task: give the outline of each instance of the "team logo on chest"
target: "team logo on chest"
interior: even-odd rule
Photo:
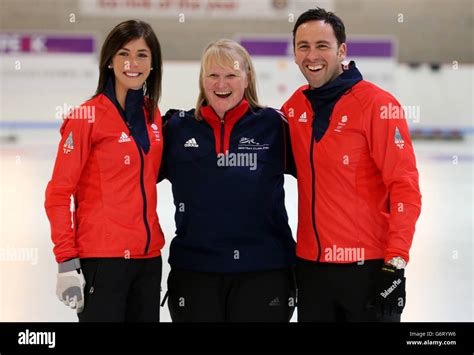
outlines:
[[[241,137],[239,141],[238,148],[238,149],[247,150],[265,150],[269,149],[269,144],[262,143],[256,142],[254,138]]]
[[[347,115],[343,115],[340,119],[338,123],[336,128],[333,130],[336,132],[341,132],[342,128],[344,128],[347,123],[348,119]]]
[[[129,136],[124,132],[122,132],[120,137],[118,141],[119,143],[130,142],[131,140]]]
[[[151,127],[153,131],[153,133],[155,137],[155,141],[160,141],[160,133],[158,127],[154,122],[152,125],[151,123]]]

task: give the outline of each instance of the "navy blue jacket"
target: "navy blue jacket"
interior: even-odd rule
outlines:
[[[228,111],[222,121],[209,106],[203,106],[201,114],[204,119],[199,122],[194,116],[194,110],[176,112],[164,125],[164,139],[165,143],[161,174],[171,182],[175,207],[176,236],[171,242],[169,260],[171,267],[195,271],[228,273],[270,270],[289,267],[295,263],[295,242],[292,236],[284,203],[284,173],[289,170],[293,171],[293,160],[286,121],[276,110],[269,108],[251,109],[246,101],[242,100],[236,107]]]

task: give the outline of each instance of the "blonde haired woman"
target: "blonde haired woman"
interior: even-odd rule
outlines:
[[[176,235],[171,244],[169,261],[172,268],[168,280],[169,309],[173,321],[288,321],[294,309],[294,287],[292,268],[295,261],[295,245],[289,225],[284,203],[284,174],[293,164],[285,119],[274,109],[261,107],[258,102],[254,69],[248,52],[236,42],[223,39],[210,44],[203,53],[199,82],[200,92],[195,110],[173,114],[164,127],[165,141],[162,175],[171,181],[175,205]]]

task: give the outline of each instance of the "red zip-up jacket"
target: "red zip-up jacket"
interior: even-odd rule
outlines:
[[[47,187],[46,192],[45,208],[50,222],[55,255],[58,263],[77,257],[83,258],[98,257],[148,258],[161,255],[160,251],[164,244],[164,237],[156,214],[157,195],[156,184],[161,162],[163,145],[161,130],[161,116],[158,110],[154,116],[154,123],[145,123],[151,147],[146,155],[132,136],[128,127],[117,108],[105,94],[100,94],[84,104],[65,120],[60,130],[62,137],[59,146],[52,178]],[[72,219],[71,210],[71,198],[73,194],[76,207]],[[93,117],[85,117],[84,113],[92,113]]]
[[[329,126],[321,140],[312,139],[313,108],[303,92],[309,85],[299,88],[281,108],[289,120],[291,141],[296,164],[299,201],[298,207],[297,256],[304,259],[323,262],[346,263],[372,259],[389,259],[399,255],[408,262],[415,226],[421,207],[421,202],[415,158],[407,124],[400,105],[393,96],[367,81],[361,80],[337,101],[330,117]],[[388,118],[384,118],[384,110],[391,110],[386,112]],[[396,110],[402,117],[393,114]]]

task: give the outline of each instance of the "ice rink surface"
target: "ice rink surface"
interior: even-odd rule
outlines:
[[[473,137],[469,136],[463,141],[414,141],[422,195],[422,212],[418,221],[411,253],[411,260],[407,268],[407,304],[401,321],[416,322],[444,322],[473,321],[474,302],[473,297],[473,218]],[[44,192],[52,172],[59,136],[57,130],[46,129],[40,130],[22,131],[17,142],[0,142],[0,321],[57,322],[77,322],[75,313],[59,302],[55,295],[56,275],[57,268],[52,251],[49,223],[44,210]],[[169,270],[167,262],[169,243],[174,234],[174,207],[169,183],[165,181],[158,185],[158,214],[166,239],[166,245],[163,251],[163,296],[166,289],[166,281]],[[285,184],[287,208],[293,233],[296,233],[297,203],[296,179],[288,177]],[[161,320],[166,322],[171,320],[166,306],[161,309]],[[20,258],[19,250],[30,251]]]

